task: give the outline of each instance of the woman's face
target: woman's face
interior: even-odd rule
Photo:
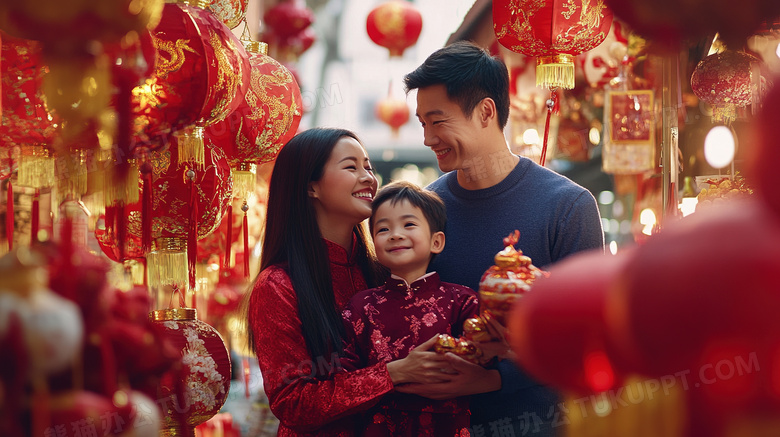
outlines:
[[[350,137],[342,137],[335,145],[329,158],[324,167],[321,179],[310,184],[309,194],[313,201],[320,226],[331,224],[335,225],[339,224],[353,226],[368,218],[371,213],[371,204],[377,189],[377,181],[373,173],[369,159],[365,150],[358,141]]]

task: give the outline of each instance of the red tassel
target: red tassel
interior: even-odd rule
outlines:
[[[226,247],[226,251],[224,265],[224,271],[227,272],[230,268],[230,264],[232,244],[232,225],[233,221],[232,216],[232,203],[228,207],[227,212],[225,218],[228,222],[226,234],[227,240]]]
[[[39,224],[39,204],[40,190],[36,189],[33,199],[31,215],[31,246],[38,242]]]
[[[244,379],[245,391],[245,395],[246,399],[250,399],[250,382],[251,370],[248,358],[244,357],[242,360],[243,373]]]
[[[197,230],[198,224],[197,219],[198,215],[197,200],[197,188],[195,182],[195,170],[189,169],[186,174],[190,180],[191,187],[190,206],[189,233],[188,237],[187,250],[189,281],[189,287],[193,293],[192,308],[196,308],[195,300],[196,276],[197,239]]]
[[[546,102],[548,111],[546,119],[545,126],[542,150],[541,149],[540,163],[541,167],[545,165],[547,149],[548,146],[549,128],[551,117],[553,113],[557,114],[559,110],[559,106],[558,97],[556,90],[551,90],[550,98]]]
[[[126,225],[127,221],[125,215],[125,205],[121,203],[116,206],[116,213],[115,217],[116,221],[117,243],[117,246],[119,250],[119,258],[120,262],[125,261],[126,257],[126,249],[127,227]]]
[[[6,235],[8,243],[8,247],[9,251],[13,250],[14,224],[14,206],[13,189],[10,177],[7,184],[7,190],[6,223]]]
[[[250,255],[249,250],[248,227],[248,218],[247,216],[248,206],[245,200],[242,209],[244,211],[243,224],[243,236],[244,256],[243,261],[244,267],[244,278],[250,278],[249,263],[249,259]]]
[[[150,163],[146,162],[142,166],[142,203],[141,207],[142,233],[142,250],[146,253],[151,252],[151,237],[152,219],[151,215],[152,207],[152,198],[151,193],[152,189]]]

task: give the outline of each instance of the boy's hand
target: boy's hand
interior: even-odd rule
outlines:
[[[436,342],[438,336],[435,336],[413,349],[407,357],[387,363],[387,368],[394,385],[410,383],[424,383],[422,384],[448,382],[452,380],[457,371],[445,355],[437,353],[431,350]]]
[[[501,376],[497,370],[490,370],[466,360],[449,352],[443,355],[451,364],[456,373],[446,382],[426,384],[415,383],[396,387],[398,392],[415,394],[432,399],[450,399],[456,397],[499,390],[501,386]]]

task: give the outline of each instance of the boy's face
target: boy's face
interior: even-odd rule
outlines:
[[[414,272],[412,280],[424,274],[433,253],[440,253],[444,246],[444,232],[431,233],[429,224],[420,208],[413,206],[407,199],[400,202],[392,205],[392,201],[388,201],[379,206],[373,218],[373,239],[378,259],[382,264],[390,269],[392,273],[405,278]]]

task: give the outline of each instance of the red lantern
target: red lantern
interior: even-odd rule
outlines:
[[[297,131],[303,113],[301,93],[298,84],[288,69],[266,54],[261,44],[249,41],[249,59],[251,70],[249,85],[243,99],[237,109],[224,120],[214,124],[206,129],[206,138],[208,142],[225,152],[234,176],[234,192],[236,196],[246,199],[255,190],[255,165],[274,161],[281,148]]]
[[[776,176],[776,164],[780,158],[780,150],[777,146],[777,140],[780,129],[780,86],[775,86],[766,97],[762,104],[762,109],[755,123],[755,128],[748,132],[752,135],[749,141],[755,146],[747,148],[747,164],[745,170],[746,177],[755,187],[755,191],[764,201],[775,214],[780,221],[780,193],[777,189]]]
[[[223,151],[207,143],[205,149],[205,165],[201,168],[191,164],[178,164],[177,147],[161,152],[151,152],[150,161],[153,169],[150,205],[152,250],[147,256],[149,285],[156,297],[155,308],[163,308],[168,306],[171,291],[165,287],[174,286],[182,291],[186,289],[189,269],[190,288],[194,288],[194,268],[198,240],[204,238],[218,227],[226,212],[232,196],[232,182],[228,163]],[[143,238],[142,213],[137,209],[128,213],[128,234]]]
[[[398,136],[400,127],[406,123],[407,123],[410,117],[410,111],[405,100],[395,98],[389,95],[387,97],[377,103],[375,109],[376,117],[391,127],[394,138]]]
[[[366,27],[368,35],[373,42],[388,49],[391,57],[402,57],[405,49],[415,44],[419,37],[422,27],[422,17],[419,11],[409,2],[401,0],[393,0],[382,4],[371,11],[367,18]]]
[[[202,128],[212,123],[222,120],[237,107],[246,91],[249,75],[249,60],[244,48],[230,30],[209,11],[188,4],[165,4],[161,23],[152,31],[158,54],[158,60],[155,75],[133,91],[135,97],[134,110],[136,125],[135,131],[144,133],[151,145],[166,145],[170,134],[195,125],[197,131],[179,142],[180,152],[179,158],[182,162],[191,160],[202,164]]]
[[[314,22],[314,14],[304,3],[298,0],[282,0],[267,11],[264,15],[264,19],[265,25],[273,29],[273,33],[283,40],[296,36]]]
[[[493,24],[496,37],[503,46],[515,52],[537,57],[537,86],[552,88],[560,87],[571,90],[574,86],[574,56],[594,48],[606,38],[612,22],[612,12],[604,6],[603,0],[574,0],[570,1],[554,0],[547,2],[541,2],[529,0],[501,0],[493,2]]]
[[[249,1],[250,0],[210,0],[210,9],[225,25],[231,29],[235,28],[244,21]]]
[[[230,355],[220,334],[211,326],[197,319],[197,311],[188,307],[153,311],[149,318],[164,328],[166,336],[181,352],[182,371],[178,372],[173,371],[164,375],[158,391],[158,399],[166,401],[161,405],[163,416],[162,435],[192,435],[195,427],[217,414],[225,402],[230,388],[231,372]]]
[[[615,279],[630,258],[628,253],[622,253],[616,256],[599,253],[578,254],[551,268],[549,277],[535,282],[532,292],[526,294],[514,307],[509,324],[509,333],[513,347],[522,366],[536,378],[560,389],[582,393],[600,392],[611,388],[620,382],[622,366],[607,330],[606,297],[609,291],[616,286]]]
[[[728,50],[705,57],[696,67],[691,78],[691,89],[697,97],[711,105],[713,109],[713,122],[729,124],[737,117],[736,109],[757,103],[766,92],[768,87],[767,80],[762,73],[762,62],[754,56],[743,52]]]
[[[764,21],[780,15],[780,3],[775,0],[749,0],[738,2],[731,0],[687,0],[683,2],[672,0],[647,1],[643,0],[604,0],[617,16],[624,21],[639,34],[657,44],[661,50],[676,53],[689,41],[699,41],[704,38],[711,39],[716,32],[728,47],[742,47],[749,36],[756,32]]]

